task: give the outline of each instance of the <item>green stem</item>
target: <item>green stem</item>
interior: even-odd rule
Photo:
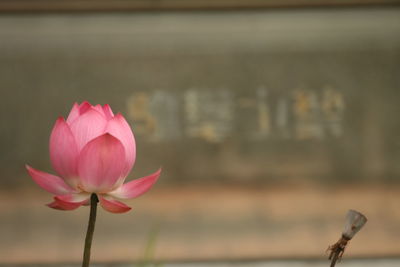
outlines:
[[[97,209],[98,198],[96,194],[94,192],[91,196],[90,201],[90,213],[87,231],[85,240],[84,253],[83,258],[82,267],[88,267],[90,262],[90,255],[91,247],[93,236],[95,225]]]

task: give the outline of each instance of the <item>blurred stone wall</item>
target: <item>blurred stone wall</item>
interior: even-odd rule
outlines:
[[[66,116],[73,102],[87,100],[93,103],[110,103],[115,112],[122,112],[130,122],[137,138],[138,148],[137,162],[131,177],[138,177],[162,166],[164,170],[162,184],[234,183],[245,184],[300,182],[397,181],[400,177],[399,109],[400,91],[400,9],[343,9],[339,10],[302,10],[245,12],[177,13],[0,15],[0,93],[1,99],[0,150],[0,184],[14,186],[31,184],[24,170],[24,163],[49,171],[48,137],[58,115]]]

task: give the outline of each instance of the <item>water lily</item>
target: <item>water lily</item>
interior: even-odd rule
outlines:
[[[116,199],[129,199],[137,197],[148,191],[157,180],[160,174],[160,169],[152,174],[123,184],[135,161],[136,149],[134,136],[128,123],[120,113],[114,115],[109,105],[99,105],[93,106],[87,102],[79,104],[75,103],[66,120],[62,117],[58,118],[52,131],[50,139],[50,157],[52,165],[58,175],[50,174],[33,168],[27,165],[26,167],[30,175],[37,184],[47,191],[55,195],[54,201],[47,206],[55,209],[64,210],[72,210],[84,205],[90,205],[91,194],[95,194],[104,210],[114,213],[128,212],[131,208]]]

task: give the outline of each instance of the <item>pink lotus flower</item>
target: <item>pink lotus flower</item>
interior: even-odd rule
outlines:
[[[91,194],[96,192],[101,206],[107,211],[115,213],[121,213],[129,211],[130,207],[115,199],[128,199],[137,197],[149,190],[159,177],[161,169],[150,175],[124,184],[125,179],[130,171],[135,161],[136,147],[134,137],[129,125],[121,114],[114,115],[109,105],[99,105],[93,106],[86,101],[79,105],[75,103],[66,121],[61,116],[57,120],[51,134],[50,141],[50,155],[52,166],[59,176],[54,175],[37,170],[27,165],[27,170],[35,182],[45,190],[56,195],[53,202],[47,205],[52,208],[63,210],[72,210],[89,203]]]

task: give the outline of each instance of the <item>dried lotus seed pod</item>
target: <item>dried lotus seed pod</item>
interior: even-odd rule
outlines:
[[[346,216],[346,220],[344,229],[342,235],[346,238],[350,240],[354,237],[354,236],[364,225],[367,221],[367,219],[364,215],[357,211],[353,210],[349,210]]]
[[[342,257],[346,247],[348,243],[354,236],[364,225],[367,221],[367,218],[361,213],[354,210],[349,210],[346,216],[345,226],[340,239],[333,245],[328,247],[328,251],[330,251],[329,260],[331,260],[331,267],[335,266],[337,261],[340,261]]]

